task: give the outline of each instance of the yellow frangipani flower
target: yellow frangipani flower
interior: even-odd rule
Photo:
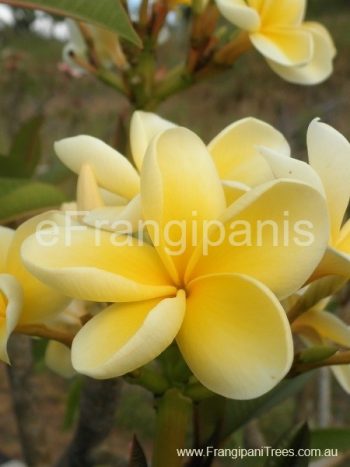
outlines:
[[[44,215],[28,221],[23,224],[15,231],[11,229],[0,226],[0,359],[8,363],[8,357],[6,347],[8,338],[18,324],[23,325],[41,323],[60,310],[68,303],[68,299],[56,291],[40,282],[25,269],[20,257],[20,248],[23,240],[34,232],[38,224],[48,216]]]
[[[329,245],[322,261],[315,273],[314,278],[332,274],[346,277],[350,277],[350,221],[343,223],[350,198],[350,144],[344,136],[330,126],[315,119],[309,126],[307,137],[308,154],[309,164],[291,158],[287,158],[280,154],[264,148],[259,149],[274,175],[274,178],[281,178],[297,179],[314,187],[326,198],[330,222]]]
[[[306,0],[216,0],[219,10],[226,19],[238,27],[246,31],[252,44],[266,59],[271,68],[285,80],[295,83],[309,85],[320,83],[330,76],[333,69],[332,62],[335,56],[336,52],[331,36],[323,26],[314,22],[303,22],[306,8]]]
[[[146,113],[138,111],[133,114],[130,127],[130,141],[133,158],[136,168],[120,153],[100,140],[91,136],[83,135],[63,139],[55,144],[55,150],[58,157],[65,165],[79,176],[77,190],[77,206],[72,205],[68,208],[90,211],[82,220],[89,225],[94,225],[96,221],[105,221],[104,227],[108,230],[108,225],[115,225],[120,220],[127,220],[136,226],[138,221],[142,217],[140,199],[140,172],[145,152],[151,140],[160,132],[176,126],[174,124],[151,113]]]
[[[86,227],[81,231],[71,232],[69,245],[63,228],[52,231],[52,247],[41,244],[35,235],[26,240],[22,249],[22,257],[29,270],[39,278],[66,295],[80,299],[113,303],[88,321],[74,338],[72,349],[72,365],[79,372],[97,378],[109,378],[127,373],[151,361],[176,340],[184,358],[195,376],[208,388],[225,396],[240,399],[256,397],[270,390],[289,370],[293,357],[291,330],[284,310],[278,300],[291,294],[303,284],[323,255],[327,240],[328,224],[324,199],[316,190],[302,183],[278,180],[270,182],[248,192],[227,210],[221,181],[211,157],[204,144],[195,134],[183,128],[173,128],[158,134],[152,141],[145,155],[141,171],[141,202],[144,219],[150,223],[149,235],[154,243],[139,243],[139,239],[100,231],[96,242],[96,230]],[[265,232],[261,245],[248,245],[232,247],[227,236],[216,246],[203,253],[204,233],[201,228],[205,222],[215,222],[211,234],[216,235],[216,221],[221,218],[225,229],[229,229],[232,222],[244,220],[254,227],[256,221],[269,219],[282,229],[286,209],[291,223],[307,218],[313,225],[314,242],[306,248],[293,241],[294,233],[289,231],[281,244],[275,245],[269,232]],[[186,227],[185,248],[175,255],[174,243],[163,235],[169,223],[182,222]],[[153,225],[159,226],[160,234],[158,239]],[[190,241],[196,236],[196,245]]]
[[[261,156],[259,148],[264,147],[290,157],[291,150],[287,141],[283,135],[272,126],[265,122],[248,116],[231,124],[223,130],[209,143],[208,147],[222,182],[228,206],[243,194],[249,191],[251,187],[273,179],[273,174],[267,162]],[[163,119],[155,114],[149,112],[137,111],[133,114],[131,125],[131,141],[132,151],[140,169],[148,145],[156,134],[168,128],[175,127],[175,124]]]
[[[315,278],[333,274],[346,277],[350,277],[350,221],[343,222],[350,197],[350,144],[345,137],[330,126],[317,120],[311,123],[308,130],[307,141],[309,164],[299,160],[289,157],[290,151],[288,144],[281,139],[279,148],[278,144],[277,133],[269,133],[262,122],[249,120],[237,122],[223,130],[208,146],[222,177],[234,183],[244,183],[248,189],[270,180],[283,179],[298,180],[315,188],[326,200],[330,222],[329,245],[324,256],[313,277]],[[241,135],[247,147],[237,145],[238,138],[236,132]],[[248,134],[249,128],[252,135],[252,144],[245,135],[245,128]],[[258,126],[265,131],[264,137],[258,133]]]
[[[329,300],[321,300],[320,303],[297,318],[292,325],[292,330],[300,336],[304,342],[311,346],[328,345],[335,344],[345,348],[350,348],[350,327],[345,324],[340,318],[331,313],[324,310]],[[343,389],[350,395],[350,363],[343,365],[335,365],[330,367],[334,375]]]

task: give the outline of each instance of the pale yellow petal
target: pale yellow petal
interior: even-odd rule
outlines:
[[[320,337],[326,340],[345,347],[350,348],[350,327],[345,324],[340,318],[329,312],[315,309],[312,309],[299,316],[293,325],[297,326],[309,327],[318,333]]]
[[[14,235],[14,230],[1,226],[0,227],[0,274],[4,272],[6,272],[6,263],[8,252],[9,249]]]
[[[224,17],[230,22],[241,29],[249,31],[255,31],[259,29],[260,25],[260,18],[258,12],[254,8],[250,8],[244,0],[216,0],[216,4],[219,10]]]
[[[270,60],[268,62],[273,71],[285,80],[292,83],[304,85],[314,85],[319,84],[329,78],[333,72],[333,61],[336,54],[334,43],[328,31],[323,26],[318,23],[304,23],[303,28],[310,32],[313,38],[314,48],[313,55],[310,61],[306,65],[291,67],[287,67]]]
[[[306,5],[306,0],[248,0],[247,2],[249,6],[257,8],[262,18],[262,29],[274,26],[295,26],[300,25],[305,15]]]
[[[186,306],[185,293],[180,289],[176,297],[143,302],[112,305],[91,319],[81,330],[74,339],[72,349],[72,359],[74,368],[79,372],[100,379],[109,378],[119,376],[134,370],[150,362],[169,346],[177,335],[183,320]]]
[[[308,164],[302,161],[289,157],[288,158],[266,147],[260,147],[259,150],[261,154],[265,159],[273,173],[274,178],[279,179],[287,179],[300,181],[310,186],[319,191],[321,195],[326,197],[322,182],[316,171]]]
[[[138,244],[138,240],[131,237],[111,233],[82,226],[78,226],[74,231],[61,228],[56,231],[52,231],[51,237],[47,233],[44,244],[35,234],[26,240],[22,248],[23,259],[29,270],[45,283],[54,287],[62,293],[73,298],[101,302],[115,302],[144,300],[173,294],[175,290],[154,248],[149,245]]]
[[[245,184],[228,180],[222,180],[222,183],[225,195],[226,203],[228,206],[239,199],[241,196],[250,190],[249,186]]]
[[[342,276],[346,278],[350,278],[350,253],[346,253],[332,247],[328,246],[325,253],[315,271],[313,275],[313,279],[320,278],[329,275],[333,275]]]
[[[120,206],[125,205],[127,204],[129,200],[121,196],[111,192],[102,188],[100,188],[100,193],[102,198],[105,205],[110,206]]]
[[[139,190],[139,177],[136,171],[129,161],[117,151],[100,140],[91,136],[82,135],[74,137],[67,138],[55,143],[55,151],[60,160],[70,169],[78,175],[83,164],[90,165],[96,177],[98,184],[105,189],[129,199],[136,195]]]
[[[347,394],[350,394],[350,365],[348,364],[346,365],[339,365],[331,366],[331,369],[335,377],[340,385]]]
[[[252,190],[243,196],[228,209],[223,220],[224,228],[214,226],[207,236],[207,244],[198,248],[189,265],[186,277],[189,278],[212,273],[233,272],[249,275],[264,283],[281,299],[288,296],[300,288],[312,273],[322,257],[327,245],[329,228],[324,198],[314,189],[302,183],[281,180],[268,183]]]
[[[71,358],[71,350],[66,346],[58,342],[54,341],[50,341],[46,349],[45,356],[45,363],[48,368],[55,373],[64,378],[72,378],[76,373],[72,365]]]
[[[305,29],[297,28],[273,28],[251,34],[250,38],[253,44],[264,57],[275,62],[285,66],[290,66],[303,65],[309,62],[313,56],[313,41],[312,34]]]
[[[190,368],[201,383],[213,391],[227,397],[237,399],[249,399],[260,396],[274,387],[288,372],[293,358],[293,343],[289,324],[284,310],[274,295],[262,284],[249,277],[233,274],[224,274],[203,277],[192,282],[188,287],[186,315],[177,339],[181,351]]]
[[[188,260],[194,249],[194,245],[201,241],[203,223],[216,218],[221,215],[226,206],[224,194],[220,179],[212,159],[203,142],[192,132],[184,128],[177,128],[167,130],[156,137],[147,151],[142,170],[141,181],[141,195],[144,219],[152,222],[156,225],[148,230],[164,262],[175,280],[179,280],[184,273]],[[159,233],[159,239],[156,238],[156,229]],[[193,240],[194,234],[198,239]]]
[[[164,119],[153,113],[141,111],[135,111],[132,116],[130,126],[130,144],[133,157],[136,167],[141,171],[143,160],[148,146],[153,138],[159,133],[165,130],[176,127],[174,123]]]
[[[350,144],[346,138],[329,125],[316,120],[310,124],[308,131],[307,138],[309,161],[311,165],[321,178],[326,193],[330,219],[331,223],[331,230],[333,243],[337,239],[350,196]]]
[[[15,278],[7,274],[0,274],[0,360],[9,363],[9,359],[7,351],[7,341],[19,321],[22,310],[23,302],[23,294],[21,286]]]
[[[142,219],[142,212],[140,195],[138,195],[130,201],[124,206],[118,206],[114,207],[110,206],[93,210],[84,216],[83,222],[90,226],[97,228],[114,232],[131,233],[138,231],[139,226]]]
[[[252,186],[271,180],[273,177],[269,166],[261,156],[258,150],[258,146],[264,146],[287,156],[290,155],[290,148],[287,141],[280,132],[270,125],[260,120],[252,118],[245,118],[230,125],[218,134],[210,143],[208,147],[210,153],[211,153],[221,178],[225,180],[230,180],[243,183]]]
[[[103,207],[104,203],[100,192],[98,186],[95,175],[91,167],[87,164],[83,164],[80,170],[78,178],[77,187],[77,209],[83,211],[87,211]]]
[[[21,248],[24,241],[35,232],[38,227],[44,230],[52,228],[53,225],[63,225],[64,221],[64,216],[58,212],[50,212],[35,217],[22,224],[16,231],[8,253],[7,264],[7,272],[15,276],[23,289],[24,301],[20,321],[21,324],[31,324],[44,321],[66,307],[69,301],[65,296],[40,281],[28,272],[21,259]]]

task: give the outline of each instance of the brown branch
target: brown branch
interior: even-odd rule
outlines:
[[[94,464],[92,457],[94,451],[106,438],[114,426],[115,416],[115,412],[119,398],[121,386],[121,379],[99,380],[94,380],[90,378],[86,378],[81,397],[80,406],[80,414],[75,433],[71,442],[63,455],[56,464],[56,467],[92,467]]]
[[[289,376],[293,377],[298,375],[318,368],[329,366],[350,364],[350,350],[348,351],[339,351],[334,355],[327,359],[321,361],[309,363],[303,363],[299,361],[297,355],[293,365],[289,373]]]
[[[67,346],[67,347],[71,347],[74,335],[67,332],[64,332],[60,330],[49,328],[44,325],[20,325],[16,327],[15,332],[17,334],[21,334],[31,336],[44,338],[57,341]]]
[[[16,416],[21,446],[26,463],[30,467],[46,467],[51,465],[46,438],[46,425],[47,421],[42,417],[40,396],[42,392],[35,379],[34,370],[34,364],[32,356],[32,344],[31,339],[26,336],[13,336],[10,341],[9,346],[9,352],[11,361],[13,366],[8,368],[8,372],[14,411]]]

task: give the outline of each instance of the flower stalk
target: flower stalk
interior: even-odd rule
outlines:
[[[153,455],[152,467],[180,467],[182,464],[182,458],[177,453],[177,449],[184,447],[185,443],[187,428],[191,416],[192,408],[191,400],[183,395],[178,389],[173,388],[168,390],[160,400],[158,406],[156,427],[155,440]]]

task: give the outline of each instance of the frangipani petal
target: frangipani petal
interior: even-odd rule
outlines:
[[[345,253],[337,249],[328,246],[324,255],[322,259],[316,269],[313,275],[313,279],[320,278],[329,275],[333,275],[342,276],[346,278],[350,278],[350,254]]]
[[[83,164],[80,170],[78,178],[77,187],[77,209],[83,211],[87,211],[103,207],[104,203],[97,183],[95,175],[90,165],[86,164]]]
[[[131,119],[130,128],[130,141],[131,149],[134,161],[139,171],[141,171],[143,160],[148,146],[153,138],[159,133],[165,130],[177,127],[174,123],[164,119],[153,113],[140,111],[135,111]]]
[[[226,397],[237,399],[250,399],[266,393],[278,383],[289,370],[293,356],[293,346],[290,328],[285,312],[275,296],[262,284],[249,277],[235,274],[222,274],[203,277],[195,280],[188,286],[187,311],[177,339],[180,349],[191,370],[201,383],[213,391]]]
[[[322,196],[326,196],[321,179],[312,167],[308,164],[302,161],[289,157],[288,158],[283,155],[278,154],[277,152],[265,147],[260,147],[259,150],[261,154],[269,165],[275,179],[287,179],[300,181],[310,186],[319,191]]]
[[[297,331],[299,327],[308,327],[317,332],[320,337],[339,345],[350,348],[350,327],[345,324],[340,318],[329,312],[315,309],[311,309],[298,317],[293,324],[293,329]]]
[[[0,225],[0,274],[6,271],[6,263],[7,259],[8,251],[12,242],[15,231],[9,228],[4,227]]]
[[[207,244],[197,249],[189,265],[186,277],[191,278],[214,273],[239,273],[251,276],[265,284],[282,300],[300,288],[309,277],[323,256],[328,240],[328,222],[325,202],[322,196],[314,189],[304,184],[290,181],[280,180],[264,184],[250,191],[229,207],[223,220],[224,227],[214,226],[207,236]]]
[[[305,15],[306,5],[306,0],[272,0],[274,1],[266,0],[248,0],[247,4],[257,9],[262,17],[263,28],[266,28],[280,26],[296,26],[300,25]]]
[[[273,178],[269,166],[261,156],[258,150],[258,146],[264,146],[276,151],[287,156],[290,156],[290,148],[287,141],[282,134],[270,125],[260,120],[252,118],[245,118],[230,125],[222,131],[212,140],[208,146],[209,151],[213,158],[221,179],[239,182],[252,186],[271,180]]]
[[[287,66],[292,66],[303,65],[309,62],[313,56],[313,40],[312,35],[309,31],[299,28],[272,28],[265,31],[257,32],[250,35],[250,39],[255,47],[266,58],[282,65]]]
[[[227,20],[243,30],[252,31],[256,31],[260,26],[260,18],[258,12],[254,8],[250,8],[244,0],[216,0],[216,4],[218,8],[221,13]]]
[[[90,226],[114,232],[118,231],[127,234],[131,234],[138,230],[140,220],[142,219],[142,212],[140,195],[138,195],[124,206],[118,206],[114,207],[110,206],[92,210],[83,218],[83,222]]]
[[[350,196],[350,185],[349,181],[350,167],[350,144],[344,136],[327,124],[314,120],[309,127],[307,136],[307,140],[309,159],[310,164],[320,177],[326,193],[331,226],[332,242],[337,239]]]
[[[313,55],[311,59],[308,63],[301,66],[296,66],[292,67],[288,66],[284,66],[269,59],[268,62],[273,71],[286,81],[296,84],[309,85],[315,85],[320,83],[329,78],[333,71],[333,61],[336,54],[335,46],[329,33],[320,23],[304,23],[303,28],[311,33],[313,38],[314,48]]]
[[[145,300],[157,297],[161,297],[173,294],[175,290],[170,281],[154,248],[149,245],[139,245],[137,240],[131,237],[111,233],[82,226],[78,226],[74,231],[61,228],[51,232],[51,239],[48,231],[44,243],[35,234],[25,241],[22,248],[23,259],[29,270],[45,283],[54,287],[62,293],[74,298],[99,302],[117,302]]]
[[[249,186],[239,182],[236,182],[228,180],[222,180],[222,185],[224,190],[226,202],[228,206],[239,199],[241,196],[250,190]]]
[[[111,192],[102,188],[100,188],[100,193],[102,198],[105,205],[110,206],[123,206],[127,204],[129,200],[126,198]]]
[[[71,351],[68,347],[63,344],[59,342],[54,341],[50,341],[48,344],[45,355],[45,363],[48,368],[55,373],[64,378],[72,378],[76,373],[72,365],[71,358]]]
[[[73,367],[80,373],[101,379],[119,376],[134,370],[150,362],[171,344],[178,332],[182,323],[185,311],[186,303],[185,293],[180,289],[176,297],[135,303],[119,304],[112,305],[92,318],[79,332],[73,341],[72,352]]]
[[[23,295],[21,286],[15,278],[7,274],[0,274],[0,360],[9,363],[9,359],[7,351],[7,342],[9,337],[15,328],[20,318],[23,302]]]
[[[346,365],[335,365],[330,367],[335,377],[340,385],[347,394],[350,394],[350,365],[348,364]]]
[[[63,309],[68,305],[69,301],[66,297],[53,288],[49,287],[41,282],[26,269],[21,258],[21,248],[24,241],[38,229],[47,231],[50,227],[64,224],[64,217],[62,213],[58,212],[49,212],[32,218],[21,225],[15,232],[8,254],[6,267],[6,271],[15,277],[21,285],[23,292],[23,308],[20,319],[20,324],[32,324],[44,321]]]
[[[226,206],[223,188],[213,161],[204,144],[195,134],[184,128],[176,128],[164,131],[154,139],[147,152],[142,169],[141,182],[141,195],[144,219],[155,223],[160,236],[157,240],[154,227],[149,229],[150,234],[164,262],[175,281],[183,274],[188,260],[194,249],[194,243],[201,242],[202,223],[209,220],[216,219],[222,214]],[[193,242],[194,228],[197,228],[198,242]]]
[[[346,253],[350,253],[350,219],[344,223],[344,224],[341,229],[340,233],[337,239],[335,246],[340,250]]]
[[[139,177],[136,171],[129,161],[118,152],[100,140],[91,136],[82,135],[68,138],[55,143],[55,151],[60,160],[70,169],[77,174],[79,174],[82,166],[86,164],[90,165],[100,186],[124,197],[130,199],[138,193],[139,189]]]

